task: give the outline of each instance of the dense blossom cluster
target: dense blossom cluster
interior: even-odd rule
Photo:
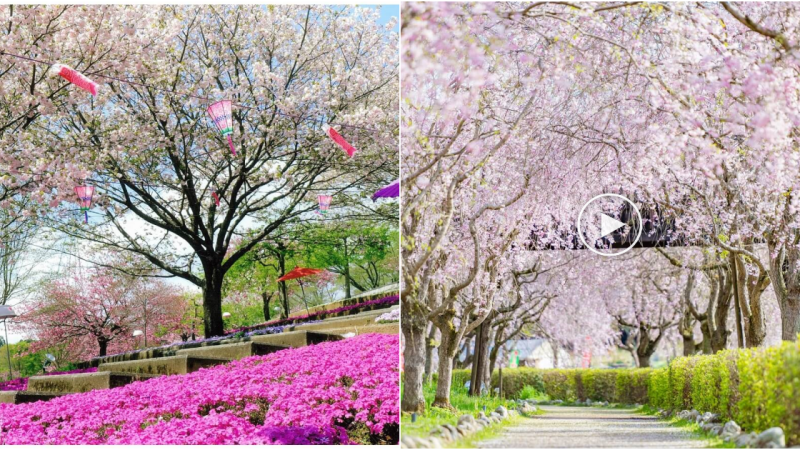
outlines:
[[[232,334],[260,329],[265,326],[286,325],[295,325],[308,322],[309,320],[322,319],[339,314],[339,313],[350,312],[357,309],[365,309],[382,305],[389,306],[399,303],[399,295],[393,295],[374,300],[341,307],[329,310],[321,311],[305,315],[271,321],[260,324],[247,327],[243,327],[229,332],[228,335]]]
[[[381,315],[374,320],[379,323],[392,322],[399,322],[400,318],[400,308],[394,309]]]
[[[263,356],[256,356],[184,375],[167,376],[134,383],[120,388],[63,396],[50,401],[16,405],[0,404],[0,444],[296,444],[397,443],[399,417],[399,395],[398,336],[367,334],[346,340],[281,351]]]
[[[4,382],[0,382],[0,391],[17,391],[26,390],[28,378],[24,377],[25,378],[19,378]],[[94,368],[82,369],[78,369],[66,371],[58,371],[35,375],[38,376],[60,375],[67,374],[87,373],[96,372],[98,368],[92,367]]]

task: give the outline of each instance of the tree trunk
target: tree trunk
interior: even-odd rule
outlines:
[[[449,409],[453,409],[449,399],[452,382],[452,377],[453,359],[458,347],[456,340],[456,330],[452,323],[452,319],[447,319],[445,323],[446,327],[440,328],[441,336],[441,342],[438,351],[438,376],[436,388],[435,398],[432,406]]]
[[[269,321],[270,319],[270,303],[272,296],[272,294],[268,295],[267,292],[262,292],[263,316],[264,314],[265,321]]]
[[[751,332],[747,343],[749,347],[758,347],[763,345],[766,338],[766,323],[761,304],[761,294],[763,293],[763,289],[759,289],[755,285],[750,291],[750,302],[751,314],[748,327]],[[754,280],[756,285],[759,282]]]
[[[223,276],[221,267],[210,267],[205,270],[206,284],[203,290],[204,330],[205,338],[220,336],[224,334],[224,327],[221,308],[222,298],[222,284]]]
[[[410,413],[414,412],[421,413],[425,412],[425,402],[423,394],[423,376],[424,368],[426,327],[427,321],[424,315],[411,311],[414,305],[412,301],[402,300],[401,304],[402,314],[401,324],[404,340],[404,349],[403,390],[401,402],[401,411]]]
[[[343,240],[344,244],[344,248],[345,264],[344,269],[345,283],[346,297],[347,299],[352,298],[351,291],[350,271],[349,270],[350,263],[348,251],[347,239],[346,236]]]
[[[697,350],[696,351],[696,346],[693,333],[689,330],[683,329],[681,333],[683,344],[683,356],[691,356],[695,354]]]
[[[713,349],[714,342],[714,338],[712,333],[710,329],[710,325],[711,321],[707,318],[705,321],[701,322],[701,333],[703,334],[702,349],[703,354],[714,354],[715,352]]]
[[[288,318],[290,313],[288,298],[288,294],[286,285],[286,281],[282,281],[278,283],[280,292],[283,309],[284,318]],[[282,253],[278,255],[278,261],[280,273],[280,277],[279,278],[286,274],[286,264],[285,257]]]
[[[99,355],[97,356],[101,357],[106,356],[107,352],[108,340],[102,338],[98,338],[99,351]]]
[[[650,366],[650,359],[652,355],[650,354],[639,354],[638,357],[638,367],[641,368],[649,368]]]
[[[423,379],[425,384],[431,383],[432,379],[432,363],[433,351],[435,347],[435,340],[436,332],[437,328],[431,323],[430,329],[425,345],[425,359],[424,374]]]
[[[800,283],[796,267],[800,256],[794,246],[788,249],[784,246],[777,247],[775,241],[768,241],[770,257],[770,274],[774,291],[779,305],[781,320],[781,339],[785,341],[796,341],[800,332]]]
[[[800,296],[794,295],[786,295],[783,299],[779,299],[779,304],[781,312],[781,339],[785,341],[795,341],[798,337],[798,333],[800,333]]]
[[[489,357],[489,333],[492,317],[488,317],[484,322],[480,324],[476,330],[475,348],[475,352],[473,360],[471,381],[469,395],[476,396],[481,396],[483,385],[488,367]]]

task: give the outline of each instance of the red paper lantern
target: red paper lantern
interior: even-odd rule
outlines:
[[[232,140],[233,129],[232,112],[232,102],[228,100],[224,100],[214,103],[208,107],[207,111],[215,125],[221,133],[223,137],[227,137],[231,152],[235,157],[236,153]]]
[[[79,72],[66,65],[56,64],[50,68],[51,73],[56,74],[69,82],[90,93],[94,96],[96,96],[98,91],[98,84]]]
[[[334,129],[329,125],[325,124],[323,128],[326,133],[329,137],[347,153],[349,157],[352,157],[357,150],[349,143]]]
[[[78,197],[79,201],[80,210],[85,213],[85,223],[88,223],[88,211],[91,207],[91,204],[94,190],[94,186],[76,186],[74,190]]]

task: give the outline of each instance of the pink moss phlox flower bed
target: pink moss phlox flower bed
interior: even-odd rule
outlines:
[[[315,319],[322,319],[343,312],[378,305],[384,305],[389,306],[399,303],[399,295],[393,295],[387,297],[337,308],[330,310],[321,311],[301,316],[297,316],[289,318],[275,320],[256,325],[245,327],[230,331],[226,334],[228,335],[257,329],[268,326],[295,324]]]
[[[4,382],[0,382],[0,391],[17,391],[26,390],[28,378],[20,378]],[[77,369],[68,371],[52,372],[34,375],[37,376],[43,376],[67,374],[86,373],[96,372],[98,368],[89,368],[87,369]]]
[[[131,384],[118,388],[64,396],[49,401],[14,405],[0,403],[0,444],[304,444],[397,443],[399,434],[399,337],[395,335],[367,334],[352,338],[252,357],[182,375],[165,376]]]

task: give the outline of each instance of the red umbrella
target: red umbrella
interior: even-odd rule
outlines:
[[[302,268],[297,266],[286,274],[278,279],[277,280],[278,282],[290,280],[304,277],[321,273],[324,269]]]
[[[296,266],[290,272],[279,278],[276,280],[279,282],[300,278],[316,274],[323,272],[323,269],[303,268]],[[304,284],[300,283],[301,290],[304,303],[306,307],[307,313],[309,313],[308,305],[305,297],[303,285]]]

